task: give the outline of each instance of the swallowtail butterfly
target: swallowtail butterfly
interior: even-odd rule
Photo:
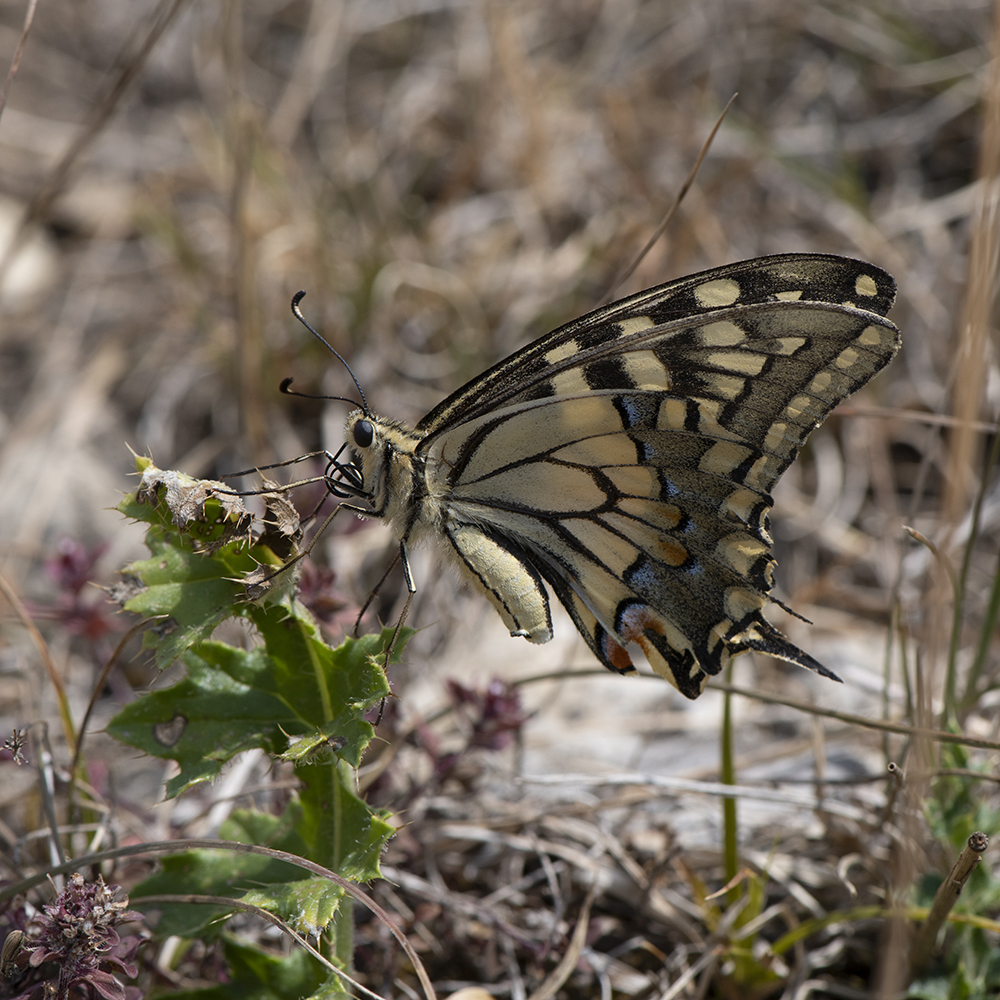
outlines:
[[[408,546],[430,540],[445,550],[495,608],[512,635],[542,644],[553,636],[547,588],[561,601],[596,658],[613,672],[631,672],[630,643],[639,645],[653,669],[693,699],[735,654],[753,649],[835,677],[763,618],[775,567],[768,525],[772,489],[809,434],[831,410],[888,364],[900,345],[898,329],[886,318],[896,287],[891,276],[871,264],[827,254],[785,254],[744,261],[681,278],[611,303],[540,338],[461,387],[411,428],[361,408],[348,415],[345,433],[354,458],[336,464],[330,485],[339,496],[362,500],[348,509],[385,522],[399,539],[408,586],[414,591],[405,556]]]

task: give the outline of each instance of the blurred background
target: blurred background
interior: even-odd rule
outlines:
[[[775,517],[780,593],[832,635],[811,634],[774,609],[795,640],[834,668],[879,674],[884,628],[905,549],[901,517],[933,537],[947,439],[940,428],[909,416],[858,416],[858,406],[948,413],[966,282],[982,95],[988,72],[989,5],[982,3],[635,2],[487,3],[324,2],[311,3],[55,2],[40,4],[0,127],[0,244],[8,246],[0,302],[0,559],[17,591],[45,602],[53,579],[40,570],[67,545],[93,555],[92,577],[103,583],[140,550],[141,533],[111,509],[132,486],[130,447],[164,467],[207,478],[340,445],[347,406],[292,399],[276,391],[285,376],[304,392],[353,395],[348,373],[290,316],[289,299],[302,288],[306,315],[352,364],[375,412],[412,422],[480,370],[555,326],[595,307],[671,205],[722,107],[739,94],[672,225],[621,293],[730,261],[774,252],[828,251],[869,259],[895,274],[901,292],[892,316],[904,332],[904,349],[892,366],[818,435],[782,482]],[[484,601],[460,594],[420,551],[413,623],[426,629],[413,648],[445,668],[466,670],[470,636],[486,635],[474,657],[485,674],[501,659],[552,667],[589,656],[565,620],[556,645],[537,650],[509,640]],[[384,528],[343,516],[318,555],[337,570],[337,598],[353,606],[377,580],[393,546]],[[25,5],[3,5],[4,58],[17,47]],[[385,586],[377,612],[388,621],[401,583]],[[841,647],[865,642],[869,624],[878,624],[875,646],[852,654]],[[990,355],[977,368],[995,397],[995,368]],[[909,613],[919,614],[921,551],[915,581]]]
[[[828,421],[781,483],[773,519],[779,596],[815,623],[811,627],[774,608],[771,620],[848,682],[841,687],[769,660],[740,658],[736,681],[854,710],[913,705],[890,634],[920,648],[921,690],[932,694],[943,681],[941,620],[951,614],[931,553],[901,530],[908,523],[960,561],[981,471],[976,420],[994,420],[1000,383],[991,342],[997,238],[976,177],[997,170],[998,94],[990,89],[991,5],[979,0],[856,2],[785,0],[242,0],[42,0],[0,126],[0,572],[33,611],[75,696],[84,700],[121,627],[92,581],[108,587],[123,564],[142,555],[142,532],[112,509],[134,485],[132,450],[201,478],[340,446],[346,406],[280,396],[285,376],[302,392],[355,395],[348,373],[290,316],[289,299],[301,288],[307,317],[350,362],[375,412],[412,422],[482,369],[556,326],[595,307],[672,203],[722,107],[738,94],[680,211],[620,294],[745,257],[792,251],[832,252],[871,260],[896,276],[903,350],[891,367]],[[717,694],[689,704],[661,682],[600,677],[528,686],[522,764],[538,772],[631,766],[704,777],[716,773]],[[594,665],[565,617],[546,648],[508,638],[494,612],[419,552],[414,561],[419,591],[408,621],[421,628],[394,680],[403,714],[427,712],[443,702],[442,678],[473,684]],[[343,515],[315,552],[332,635],[355,611],[395,551],[385,529]],[[819,731],[790,710],[738,703],[746,767],[781,759],[810,774]],[[5,609],[0,654],[0,718],[40,719],[53,710],[28,637]],[[1000,509],[988,484],[968,587],[970,621],[987,607]],[[829,724],[824,759],[848,772],[885,765],[882,739]],[[25,2],[0,1],[0,56],[6,68],[21,36]],[[679,837],[704,843],[717,835],[713,802],[676,818]],[[966,725],[996,733],[996,692],[981,698]],[[109,706],[151,679],[136,665],[113,683]],[[386,621],[398,611],[401,582],[389,579],[374,610]],[[149,774],[145,793],[155,802],[161,776]]]

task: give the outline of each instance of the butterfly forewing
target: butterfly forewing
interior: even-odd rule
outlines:
[[[363,454],[365,481],[385,483],[386,496],[373,499],[404,542],[424,532],[444,539],[481,592],[494,604],[511,633],[544,643],[552,633],[543,579],[562,602],[595,655],[612,670],[631,670],[627,644],[637,642],[653,667],[693,698],[734,653],[754,648],[826,673],[825,668],[788,641],[761,617],[774,578],[767,523],[772,488],[811,431],[831,409],[885,366],[898,348],[898,331],[884,316],[895,294],[892,278],[870,264],[824,255],[781,255],[715,269],[643,292],[590,314],[538,340],[469,383],[428,414],[405,440],[375,419],[376,442]],[[348,435],[359,419],[374,419],[358,411],[348,419]]]
[[[872,265],[839,256],[816,254],[786,254],[744,261],[692,275],[639,292],[579,318],[542,337],[492,367],[441,402],[418,423],[417,430],[430,433],[464,419],[522,399],[555,394],[554,380],[562,371],[579,369],[582,378],[596,381],[617,368],[613,359],[626,342],[651,328],[686,320],[691,327],[718,318],[719,310],[762,303],[812,302],[854,306],[885,317],[895,297],[895,284],[890,275]]]

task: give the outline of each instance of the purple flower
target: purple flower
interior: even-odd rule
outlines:
[[[92,579],[97,562],[108,546],[102,543],[88,549],[74,539],[64,538],[58,542],[56,555],[46,560],[45,567],[47,573],[61,590],[76,594],[83,590]]]
[[[494,678],[485,690],[465,686],[451,678],[447,682],[448,693],[455,708],[464,714],[471,727],[469,745],[494,750],[502,750],[512,742],[514,733],[518,732],[530,716],[523,709],[518,688],[498,678]]]
[[[27,956],[27,962],[19,961],[17,965],[35,969],[47,962],[57,962],[56,981],[45,983],[45,996],[61,1000],[68,998],[73,987],[90,986],[92,995],[112,1000],[131,1000],[140,994],[133,988],[127,988],[101,965],[110,965],[130,979],[139,974],[133,959],[143,939],[135,936],[120,937],[115,925],[141,919],[141,914],[127,910],[128,899],[114,900],[119,887],[106,885],[100,875],[96,883],[87,884],[81,875],[75,872],[64,889],[51,904],[44,905],[42,912],[27,923],[20,948]],[[16,999],[26,1000],[37,990],[37,985]]]
[[[96,642],[112,632],[121,631],[123,623],[112,615],[107,601],[92,584],[96,564],[107,546],[102,544],[90,549],[71,539],[63,539],[58,544],[56,554],[45,562],[46,573],[58,588],[55,605],[41,605],[26,601],[26,605],[34,617],[57,621],[74,634]]]

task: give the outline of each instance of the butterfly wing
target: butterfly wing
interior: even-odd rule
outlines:
[[[883,316],[893,301],[894,283],[888,274],[863,262],[820,255],[781,255],[706,272],[632,296],[561,328],[515,354],[445,400],[417,426],[428,495],[438,498],[447,541],[514,634],[544,642],[552,633],[543,579],[560,600],[600,662],[621,673],[633,668],[626,644],[638,642],[653,668],[693,698],[733,654],[752,648],[830,674],[817,661],[793,645],[762,617],[774,570],[767,521],[773,485],[830,410],[885,366],[899,347],[898,330]]]
[[[753,259],[694,274],[640,292],[596,310],[549,333],[499,362],[446,398],[418,423],[416,430],[430,434],[517,401],[556,395],[574,385],[600,389],[608,377],[616,378],[615,365],[607,363],[632,339],[646,330],[686,319],[693,325],[712,321],[728,308],[799,301],[837,306],[851,305],[884,318],[896,297],[893,277],[873,265],[840,256],[820,254],[784,254]],[[626,387],[630,379],[617,378],[618,387]],[[558,376],[569,373],[563,381]]]

